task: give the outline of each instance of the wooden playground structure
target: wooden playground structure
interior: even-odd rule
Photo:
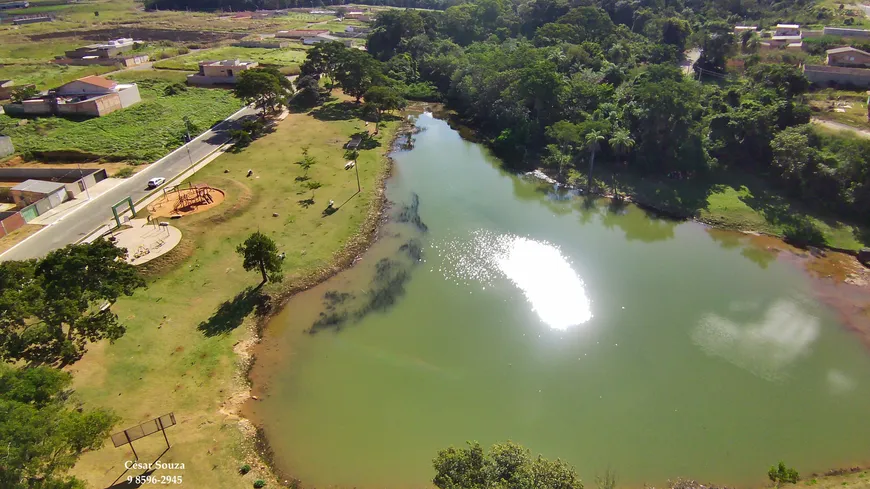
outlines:
[[[178,217],[203,211],[221,203],[225,196],[223,191],[206,184],[196,184],[188,183],[186,187],[182,185],[164,189],[162,198],[148,206],[151,217]]]

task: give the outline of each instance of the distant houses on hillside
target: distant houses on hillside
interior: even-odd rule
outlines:
[[[119,65],[127,67],[135,66],[149,61],[149,57],[145,55],[134,55],[130,53],[141,41],[137,41],[131,38],[119,38],[102,43],[92,44],[65,52],[65,56],[56,58],[54,63],[74,65]]]

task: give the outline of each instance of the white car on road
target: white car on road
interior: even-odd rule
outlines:
[[[162,177],[156,177],[151,179],[150,179],[147,184],[147,189],[153,189],[158,187],[164,183],[166,178]]]

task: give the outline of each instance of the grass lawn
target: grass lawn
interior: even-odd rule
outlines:
[[[619,177],[621,190],[630,192],[639,202],[647,202],[681,215],[691,215],[699,220],[718,227],[737,230],[761,232],[781,236],[787,225],[804,216],[813,221],[824,233],[830,246],[854,250],[867,246],[870,242],[870,236],[866,230],[812,211],[798,203],[782,196],[780,192],[757,176],[727,172],[691,180],[655,179],[626,176]]]
[[[182,136],[185,132],[184,116],[188,116],[196,127],[203,131],[242,107],[242,102],[234,97],[230,91],[215,89],[191,88],[179,95],[165,96],[163,90],[175,76],[168,80],[161,75],[156,78],[147,78],[148,71],[134,71],[116,75],[121,81],[134,80],[138,83],[142,101],[134,106],[114,112],[106,116],[78,121],[57,117],[22,119],[0,114],[0,132],[12,137],[16,149],[22,156],[51,160],[51,152],[72,152],[108,161],[151,162],[161,157],[182,144]],[[27,124],[19,125],[20,120],[27,120]]]
[[[261,65],[272,66],[280,68],[297,68],[305,60],[306,52],[299,43],[298,47],[277,49],[234,47],[230,46],[208,49],[170,59],[156,62],[153,67],[160,69],[182,70],[197,71],[199,61],[212,60],[235,59],[258,61]]]
[[[25,64],[7,64],[0,67],[0,79],[11,79],[18,85],[35,84],[41,90],[52,88],[85,76],[102,74],[117,70],[115,66],[68,66],[49,63],[41,63]]]
[[[380,147],[361,152],[358,165],[363,191],[327,218],[321,214],[330,198],[340,204],[357,192],[354,172],[344,170],[343,144],[364,125],[356,118],[323,121],[306,114],[293,114],[278,125],[276,131],[258,140],[239,153],[222,155],[192,179],[224,189],[228,197],[219,207],[172,222],[183,231],[183,242],[165,260],[170,266],[133,297],[120,300],[114,307],[127,329],[126,335],[112,345],[95,344],[80,362],[73,365],[76,398],[88,406],[112,407],[123,419],[118,428],[123,428],[167,412],[174,412],[179,424],[167,431],[173,446],[160,460],[185,463],[184,472],[157,471],[154,475],[183,475],[186,488],[246,488],[265,474],[257,467],[247,476],[238,475],[238,467],[246,461],[255,466],[253,458],[243,459],[235,417],[222,412],[222,404],[241,389],[234,345],[249,338],[255,302],[248,292],[260,282],[258,273],[245,272],[234,248],[255,230],[268,234],[286,254],[284,283],[264,288],[270,295],[296,286],[304,279],[334,263],[334,257],[358,234],[378,194],[376,182],[386,167],[383,155],[398,122],[390,122],[379,137]],[[123,470],[123,463],[133,457],[129,449],[115,449],[109,444],[102,449],[84,454],[73,472],[95,487],[107,487]],[[312,196],[296,179],[305,173],[295,162],[301,159],[303,145],[318,160],[306,176],[323,185],[315,194],[315,204],[305,208],[297,202]],[[155,436],[135,446],[142,460],[153,461],[162,451],[163,437]],[[247,169],[253,169],[254,177],[246,178]]]

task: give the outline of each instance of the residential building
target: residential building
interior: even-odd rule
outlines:
[[[279,38],[302,39],[306,37],[313,37],[319,35],[325,34],[329,34],[331,32],[328,30],[317,30],[313,29],[309,30],[303,29],[297,29],[293,30],[286,30],[278,31],[275,35],[275,37]]]
[[[776,48],[797,49],[802,49],[802,38],[800,26],[796,24],[778,24],[775,29],[770,39],[766,44],[770,47]]]
[[[826,64],[830,66],[836,66],[858,68],[866,68],[870,67],[870,53],[851,47],[842,47],[833,49],[826,50],[827,56]]]
[[[81,169],[69,164],[69,168],[0,168],[0,181],[10,183],[40,182],[59,183],[64,186],[70,198],[74,198],[108,177],[106,169]]]
[[[226,85],[233,85],[236,83],[238,74],[249,69],[256,68],[259,63],[251,61],[241,61],[237,59],[230,60],[210,61],[204,61],[199,63],[199,72],[196,74],[188,75],[187,80],[188,84],[205,86]]]
[[[13,2],[0,3],[0,10],[6,10],[19,9],[28,8],[30,5],[30,3],[26,1],[16,1]]]
[[[46,210],[66,201],[68,197],[66,187],[63,183],[37,180],[30,179],[23,182],[11,188],[11,196],[17,208],[21,209],[44,199],[49,199],[45,205]]]
[[[317,44],[323,42],[339,42],[343,43],[347,47],[351,47],[352,43],[351,39],[344,39],[334,36],[327,34],[320,34],[320,35],[308,37],[304,37],[302,41],[304,45],[312,45]]]
[[[358,33],[363,34],[370,33],[373,29],[369,27],[355,26],[351,25],[346,27],[345,32],[348,33]]]
[[[142,101],[136,84],[123,84],[98,76],[88,76],[68,83],[49,91],[48,95],[24,101],[18,104],[8,104],[3,108],[8,115],[47,115],[52,114],[64,116],[79,116],[100,117]]]
[[[0,100],[10,99],[13,88],[14,82],[11,80],[0,80]]]
[[[824,27],[823,31],[824,35],[844,37],[861,38],[870,38],[870,30],[839,27]]]
[[[137,44],[142,42],[129,38],[121,38],[102,43],[87,45],[65,53],[65,57],[60,57],[54,61],[59,64],[80,65],[121,65],[129,67],[138,65],[147,62],[150,58],[146,55],[139,55],[125,54],[133,50]]]
[[[13,25],[24,25],[36,23],[51,22],[54,20],[52,16],[46,15],[33,15],[31,16],[19,16],[13,17],[12,21]]]

